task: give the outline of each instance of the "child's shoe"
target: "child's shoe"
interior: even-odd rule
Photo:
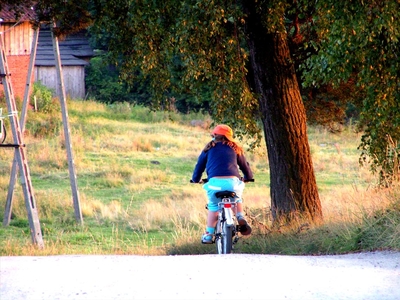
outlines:
[[[247,222],[243,217],[239,217],[238,219],[239,227],[240,225],[239,230],[242,235],[250,235],[252,231],[251,227],[249,226]]]
[[[213,234],[211,234],[207,232],[203,234],[201,240],[202,244],[212,244],[213,242]]]

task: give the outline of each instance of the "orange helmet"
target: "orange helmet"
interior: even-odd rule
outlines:
[[[225,136],[228,140],[233,142],[234,141],[233,136],[233,130],[228,126],[223,124],[219,124],[221,125],[218,125],[213,129],[212,134],[217,135],[221,135]]]

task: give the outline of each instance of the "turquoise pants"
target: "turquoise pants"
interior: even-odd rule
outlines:
[[[202,187],[206,190],[208,199],[208,207],[209,211],[216,212],[218,209],[218,203],[220,200],[214,194],[220,191],[232,191],[236,193],[237,197],[237,202],[242,203],[242,196],[245,185],[243,181],[238,178],[212,178]]]

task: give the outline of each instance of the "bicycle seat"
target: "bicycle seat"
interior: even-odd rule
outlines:
[[[236,193],[231,191],[220,191],[222,192],[218,192],[214,195],[218,198],[223,198],[225,197],[234,198],[236,197]]]

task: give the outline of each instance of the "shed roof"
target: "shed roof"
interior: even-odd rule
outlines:
[[[88,38],[84,31],[79,33],[67,36],[64,40],[59,40],[59,45],[61,60],[61,64],[65,66],[83,66],[88,64],[88,62],[84,60],[93,56],[93,50],[89,44]],[[39,32],[38,43],[35,64],[37,66],[55,66],[53,43],[50,28],[46,27],[42,27]]]
[[[33,20],[35,16],[35,14],[32,8],[23,6],[24,5],[17,6],[17,9],[12,8],[11,5],[6,4],[2,4],[1,7],[0,14],[0,18],[5,22],[9,22],[28,21]]]

